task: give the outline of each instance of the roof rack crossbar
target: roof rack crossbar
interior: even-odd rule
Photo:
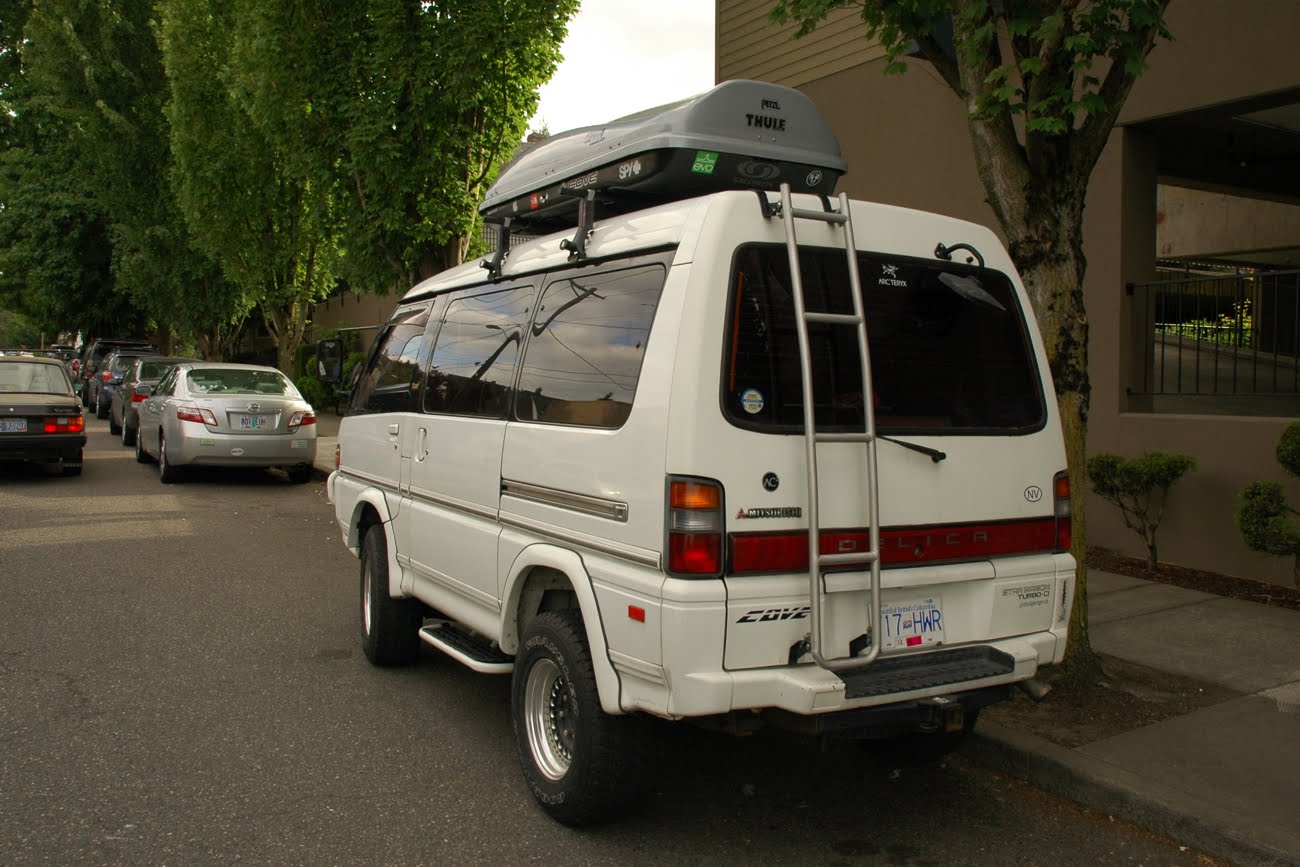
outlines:
[[[483,259],[479,265],[488,271],[490,279],[495,280],[501,276],[501,266],[509,251],[511,231],[512,218],[506,217],[497,220],[489,219],[484,222],[497,225],[497,243],[495,251],[491,259]]]
[[[753,190],[758,197],[760,204],[760,210],[761,214],[764,219],[770,219],[779,214],[781,210],[781,205],[780,201],[774,202],[768,199],[766,191],[759,189]]]
[[[565,239],[560,242],[560,249],[569,251],[569,260],[580,260],[586,258],[586,242],[594,227],[596,190],[592,189],[583,191],[564,188],[560,191],[562,195],[580,197],[578,226],[572,239]]]

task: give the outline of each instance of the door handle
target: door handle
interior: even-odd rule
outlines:
[[[427,442],[427,429],[419,427],[418,431],[415,458],[418,462],[422,462],[428,457]]]

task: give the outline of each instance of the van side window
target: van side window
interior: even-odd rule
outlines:
[[[484,292],[481,286],[451,295],[429,362],[424,397],[425,412],[505,418],[509,407],[519,353],[537,291],[530,284]]]
[[[549,423],[614,428],[621,426],[630,414],[648,338],[665,280],[665,269],[658,264],[559,280],[547,287],[540,303],[525,354],[515,406],[515,418]]]
[[[368,366],[356,384],[353,394],[351,411],[364,414],[373,413],[413,411],[414,398],[419,381],[416,371],[425,331],[429,319],[430,305],[426,304],[400,309],[380,336]]]
[[[1024,316],[1009,278],[998,271],[949,262],[859,252],[858,258],[868,330],[876,424],[882,432],[911,431],[931,434],[985,432],[1026,433],[1045,425],[1044,399]],[[728,418],[744,427],[803,429],[803,397],[787,252],[772,245],[742,247],[735,259],[724,371],[724,402]],[[865,420],[864,399],[854,327],[819,322],[809,326],[816,424],[825,430],[861,430]],[[841,251],[801,249],[801,275],[809,311],[852,313],[847,264]]]

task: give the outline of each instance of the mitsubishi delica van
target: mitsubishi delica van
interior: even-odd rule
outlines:
[[[447,271],[412,288],[378,335],[340,426],[338,462],[327,487],[346,546],[360,558],[360,636],[367,659],[380,666],[412,663],[425,643],[478,672],[512,678],[512,719],[524,775],[539,804],[557,820],[576,825],[610,817],[633,802],[645,776],[650,716],[745,731],[766,724],[855,739],[893,736],[949,748],[988,705],[1063,656],[1074,574],[1065,450],[1043,346],[1023,286],[998,238],[986,228],[956,219],[832,195],[844,166],[836,140],[813,104],[796,90],[739,80],[649,117],[557,135],[507,166],[480,208],[500,240],[490,257]]]

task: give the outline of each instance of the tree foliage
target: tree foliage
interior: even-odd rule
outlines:
[[[1098,453],[1088,460],[1087,469],[1094,492],[1120,509],[1125,526],[1134,531],[1143,539],[1148,551],[1147,567],[1154,570],[1158,563],[1156,535],[1163,516],[1170,488],[1184,475],[1197,467],[1197,461],[1190,456],[1160,451],[1151,451],[1138,458],[1128,459],[1112,453]]]
[[[868,36],[886,49],[885,72],[902,72],[910,50],[929,62],[964,106],[979,178],[1031,298],[1051,365],[1072,475],[1082,477],[1086,461],[1086,427],[1090,398],[1087,370],[1087,318],[1082,291],[1085,266],[1082,239],[1083,210],[1088,181],[1134,83],[1157,39],[1170,37],[1163,17],[1170,0],[787,0],[777,0],[770,17],[776,23],[795,22],[799,35],[810,33],[832,10],[858,9]],[[1074,553],[1080,565],[1071,617],[1069,655],[1091,658],[1087,629],[1086,571],[1083,562],[1086,545],[1082,498],[1075,498],[1072,517]]]
[[[1252,550],[1279,556],[1293,556],[1293,579],[1300,588],[1300,531],[1297,527],[1296,519],[1300,513],[1289,504],[1281,484],[1274,481],[1256,481],[1247,486],[1240,494],[1235,520],[1244,542]],[[1288,475],[1300,477],[1300,420],[1287,426],[1280,438],[1275,453],[1278,461]]]

